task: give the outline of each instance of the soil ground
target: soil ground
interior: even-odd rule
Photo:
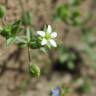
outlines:
[[[76,78],[71,74],[66,72],[62,73],[58,72],[54,72],[47,74],[47,76],[44,75],[39,78],[30,78],[30,80],[27,73],[26,75],[27,61],[27,54],[26,50],[28,49],[21,49],[16,47],[18,46],[14,45],[13,45],[7,48],[4,47],[4,42],[5,42],[4,38],[0,37],[0,96],[49,96],[49,93],[51,89],[57,86],[68,86],[72,88],[80,86],[79,85],[79,83],[82,83],[82,77],[79,78],[79,82],[75,83],[73,83],[73,80]],[[6,21],[7,23],[17,19],[20,18],[22,11],[22,6],[23,6],[25,11],[29,10],[32,11],[33,19],[33,24],[39,31],[42,27],[43,29],[44,24],[51,24],[55,29],[58,33],[58,41],[62,40],[62,35],[66,26],[62,22],[58,21],[54,21],[52,20],[52,16],[56,7],[63,3],[71,1],[69,0],[21,0],[23,4],[24,5],[20,5],[20,1],[18,0],[8,0],[7,11],[7,19]],[[34,63],[38,64],[41,68],[44,67],[49,64],[50,60],[50,59],[48,56],[48,54],[42,54],[41,53],[37,50],[33,50],[31,51],[32,55],[32,63]],[[77,93],[73,91],[69,96],[96,96],[96,72],[90,68],[82,68],[81,72],[85,71],[84,72],[86,76],[87,73],[91,74],[91,78],[93,78],[93,83],[92,92],[78,95]],[[77,34],[78,29],[76,29],[70,28],[70,30],[74,30],[69,34],[68,33],[67,39],[64,41],[66,45],[71,46],[77,46],[77,48],[80,47],[81,44],[80,39],[80,35],[82,35],[78,32]],[[91,0],[85,0],[84,4],[80,7],[80,10],[83,12],[81,13],[87,12],[89,11],[89,7],[91,3]],[[6,5],[5,4],[5,0],[0,0],[0,4]],[[39,53],[40,53],[40,55],[38,55]]]

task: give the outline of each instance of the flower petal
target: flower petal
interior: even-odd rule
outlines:
[[[41,45],[46,45],[47,43],[47,41],[44,37],[41,43]]]
[[[53,47],[57,47],[57,46],[56,42],[52,39],[49,41],[50,43]]]
[[[47,32],[50,33],[52,32],[52,28],[51,25],[48,25]]]
[[[37,34],[43,37],[45,37],[45,32],[43,31],[37,31]]]
[[[60,96],[60,87],[57,87],[51,91],[52,95],[53,96]]]
[[[57,33],[56,32],[52,32],[51,34],[51,38],[53,38],[57,37]]]

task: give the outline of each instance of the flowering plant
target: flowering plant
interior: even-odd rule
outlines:
[[[33,30],[34,28],[32,26],[32,16],[30,12],[26,12],[26,14],[23,14],[22,18],[21,18],[13,23],[11,24],[9,24],[5,25],[3,20],[5,17],[5,7],[4,7],[0,5],[0,17],[2,20],[2,22],[4,26],[0,28],[0,35],[4,37],[5,38],[7,43],[5,44],[8,46],[15,43],[16,44],[20,47],[24,48],[28,48],[28,52],[29,64],[28,63],[29,67],[29,71],[32,75],[33,76],[40,76],[40,71],[39,67],[35,64],[31,64],[30,48],[31,49],[39,49],[43,47],[44,49],[46,45],[47,46],[49,47],[47,48],[51,48],[51,46],[53,47],[57,47],[57,45],[55,41],[53,40],[57,35],[57,33],[56,32],[52,32],[52,30],[51,25],[48,25],[48,28],[44,31],[37,31],[37,32]],[[23,35],[17,35],[21,32],[25,32],[27,34]]]

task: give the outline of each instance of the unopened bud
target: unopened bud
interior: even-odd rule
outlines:
[[[40,68],[35,64],[30,64],[29,70],[31,74],[31,75],[35,77],[35,76],[39,77],[40,75]]]

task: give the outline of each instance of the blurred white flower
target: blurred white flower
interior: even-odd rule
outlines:
[[[57,33],[56,32],[52,32],[52,28],[51,25],[48,25],[48,27],[45,33],[45,31],[37,31],[37,34],[42,37],[41,45],[45,45],[49,44],[54,47],[57,47],[57,45],[54,39],[56,36],[57,38]]]

